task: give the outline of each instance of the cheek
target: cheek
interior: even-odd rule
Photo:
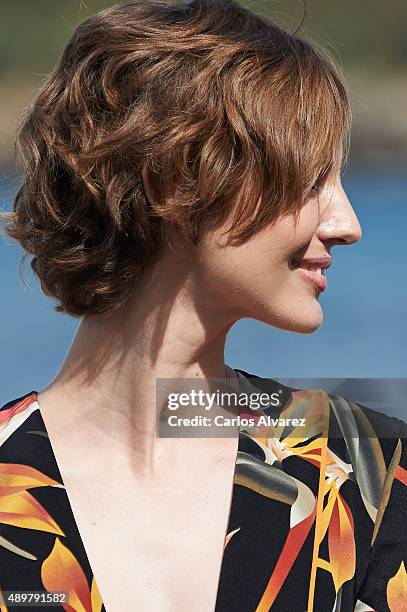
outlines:
[[[270,230],[265,243],[264,239],[259,245],[264,251],[268,250],[274,261],[277,265],[289,262],[297,254],[299,250],[307,248],[317,231],[319,223],[319,209],[317,201],[314,199],[306,202],[301,211],[296,225],[292,216],[284,217],[277,222]]]
[[[225,238],[217,234],[208,235],[202,243],[197,253],[198,271],[202,286],[207,288],[208,294],[228,302],[236,302],[240,300],[262,301],[265,295],[272,296],[278,301],[277,294],[295,286],[297,279],[294,271],[290,264],[291,260],[302,247],[306,249],[314,233],[318,221],[317,208],[313,202],[304,206],[296,227],[291,217],[282,218],[270,228],[252,238],[244,244],[236,246],[225,245]]]
[[[206,279],[204,284],[210,287],[212,294],[221,297],[223,302],[233,303],[237,306],[243,307],[250,302],[264,301],[264,295],[277,295],[290,280],[291,271],[288,264],[285,250],[267,241],[267,244],[252,243],[235,247],[228,247],[213,251],[212,255],[203,259],[202,264],[203,273]]]

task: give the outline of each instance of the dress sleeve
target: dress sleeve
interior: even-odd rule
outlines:
[[[359,592],[355,612],[407,612],[407,425],[401,421],[399,438],[396,442],[394,455],[388,469],[390,479],[383,489],[382,497],[377,514],[377,526],[374,532],[374,538],[370,553],[368,567],[365,579]]]

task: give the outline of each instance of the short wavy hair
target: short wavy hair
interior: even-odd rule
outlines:
[[[24,176],[9,217],[5,234],[18,241],[32,258],[31,267],[40,280],[43,292],[57,300],[54,310],[76,317],[119,309],[129,297],[138,278],[161,256],[174,226],[197,246],[205,232],[230,220],[228,240],[244,242],[283,215],[294,214],[295,221],[307,195],[336,165],[339,151],[347,156],[351,118],[349,96],[341,73],[330,57],[315,46],[231,0],[193,0],[188,3],[160,1],[154,2],[137,1],[115,6],[90,16],[76,28],[58,64],[39,89],[17,132],[16,149]],[[152,202],[147,198],[141,173],[145,172],[158,197]]]

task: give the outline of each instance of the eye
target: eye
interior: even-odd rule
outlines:
[[[319,183],[316,183],[311,189],[310,193],[310,197],[315,197],[321,191],[321,187],[320,187]]]

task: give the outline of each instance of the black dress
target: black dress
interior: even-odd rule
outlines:
[[[271,418],[273,431],[266,434],[252,426],[240,426],[231,503],[216,603],[216,612],[398,612],[407,612],[407,481],[406,426],[403,421],[383,415],[342,397],[319,390],[294,390],[272,380],[237,371],[246,389],[281,394],[282,400],[278,410],[270,407],[256,414]],[[18,600],[36,590],[38,599],[30,610],[49,610],[45,603],[54,597],[52,609],[80,612],[104,612],[105,607],[83,545],[36,398],[36,390],[10,401],[0,409],[0,593],[24,591],[25,595],[15,595],[0,606],[1,612],[22,610]]]

